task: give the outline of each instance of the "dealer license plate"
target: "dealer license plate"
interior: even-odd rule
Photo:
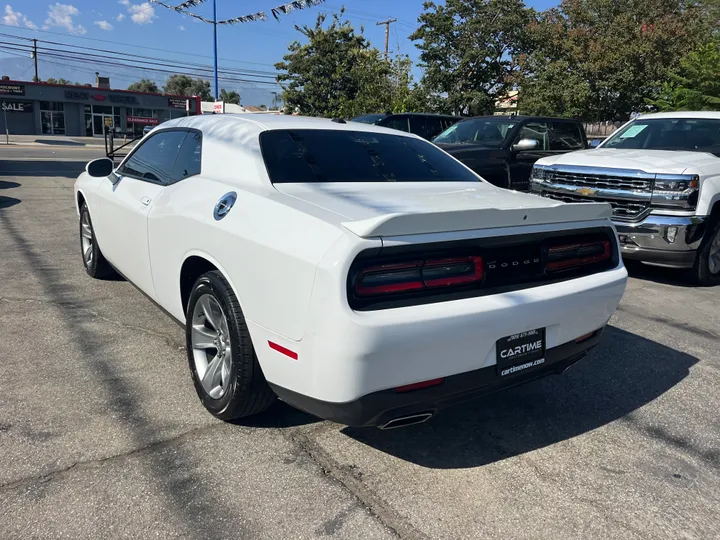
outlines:
[[[545,361],[545,328],[541,328],[508,336],[498,340],[496,346],[497,354],[496,363],[498,376],[506,377],[526,372],[543,365]]]

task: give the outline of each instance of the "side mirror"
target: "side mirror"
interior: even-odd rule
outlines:
[[[108,158],[101,158],[90,161],[87,165],[85,169],[88,174],[92,177],[100,178],[109,176],[113,172],[114,168],[114,164],[112,160]]]
[[[522,139],[512,146],[512,150],[517,152],[524,151],[535,150],[538,146],[538,141],[533,139]]]
[[[588,148],[593,149],[598,147],[605,139],[591,139],[588,143]]]

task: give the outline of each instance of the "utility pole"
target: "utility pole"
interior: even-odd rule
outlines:
[[[389,36],[390,24],[396,22],[397,20],[396,18],[392,18],[384,21],[377,22],[376,25],[385,25],[385,59],[388,60],[389,58]]]
[[[33,45],[33,55],[34,61],[35,77],[34,81],[36,82],[40,82],[38,74],[38,62],[37,43],[37,39],[33,39],[34,44]]]
[[[217,40],[217,19],[216,0],[213,0],[213,18],[214,40],[214,77],[215,101],[219,100],[220,95],[218,85],[218,63]]]

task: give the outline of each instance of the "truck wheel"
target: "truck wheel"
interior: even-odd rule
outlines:
[[[699,249],[693,270],[694,272],[696,281],[703,286],[710,286],[720,284],[720,220],[716,220],[705,237]]]
[[[92,277],[98,279],[104,279],[114,277],[116,273],[103,255],[98,245],[87,205],[83,203],[80,209],[80,241],[81,253],[84,267],[87,273]]]
[[[259,365],[239,303],[232,289],[219,271],[211,271],[202,275],[196,282],[189,298],[186,315],[186,341],[189,364],[196,391],[206,409],[217,418],[225,421],[256,414],[265,410],[274,402],[275,397],[266,380]]]

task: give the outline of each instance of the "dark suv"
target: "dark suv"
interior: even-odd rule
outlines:
[[[388,113],[383,114],[369,114],[356,117],[351,121],[377,125],[399,130],[415,134],[429,140],[436,136],[461,119],[462,118],[454,116],[423,113],[400,113],[396,114]]]
[[[577,120],[541,117],[519,116],[486,116],[466,119],[453,125],[432,140],[435,144],[469,167],[489,182],[500,187],[523,191],[528,191],[531,172],[534,162],[543,157],[588,148],[586,136],[582,123]]]

